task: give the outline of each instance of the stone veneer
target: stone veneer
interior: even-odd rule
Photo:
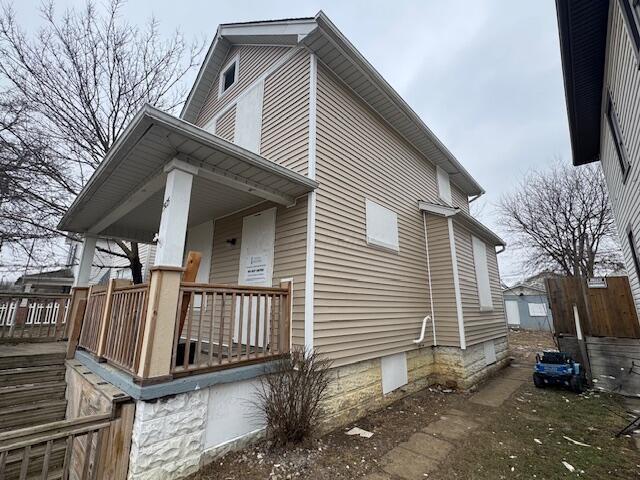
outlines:
[[[136,401],[136,411],[133,429],[128,479],[132,480],[171,479],[182,478],[198,470],[204,449],[204,440],[207,417],[208,388],[159,399],[154,402]]]

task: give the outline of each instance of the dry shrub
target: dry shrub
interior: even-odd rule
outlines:
[[[275,373],[263,376],[257,392],[257,399],[254,403],[259,410],[260,415],[266,424],[268,436],[276,447],[292,443],[299,443],[306,439],[310,438],[318,425],[322,415],[320,405],[330,381],[330,372],[331,362],[319,356],[316,350],[311,351],[300,348],[295,348],[289,355],[281,360]]]

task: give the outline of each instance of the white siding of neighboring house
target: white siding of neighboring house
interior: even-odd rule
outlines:
[[[605,93],[607,88],[611,93],[630,164],[630,172],[625,184],[617,158],[613,141],[606,116],[606,108],[602,108],[601,131],[601,163],[607,181],[610,198],[616,221],[625,263],[637,309],[640,311],[640,280],[637,276],[627,237],[627,229],[630,225],[636,240],[636,248],[640,255],[640,72],[637,61],[618,1],[612,1],[610,9],[608,44],[605,71]]]

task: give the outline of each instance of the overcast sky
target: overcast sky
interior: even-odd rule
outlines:
[[[570,153],[554,1],[474,0],[384,1],[242,1],[136,0],[126,4],[124,11],[130,22],[142,23],[152,14],[159,20],[163,31],[169,33],[178,27],[187,35],[211,40],[219,23],[305,16],[312,16],[321,8],[369,61],[402,96],[487,191],[481,219],[500,234],[492,205],[531,168],[542,168],[559,157],[568,162]],[[521,267],[514,254],[507,251],[499,256],[502,276],[509,284],[521,278]],[[30,28],[38,24],[37,1],[14,2],[22,24]],[[57,5],[83,5],[83,1],[67,0]]]

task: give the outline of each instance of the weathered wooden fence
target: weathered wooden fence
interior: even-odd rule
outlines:
[[[593,288],[589,287],[584,280],[576,277],[559,277],[546,279],[547,290],[556,334],[577,335],[573,306],[577,307],[583,336],[630,338],[640,338],[640,327],[632,295],[627,277],[618,277],[606,277],[606,287]]]

